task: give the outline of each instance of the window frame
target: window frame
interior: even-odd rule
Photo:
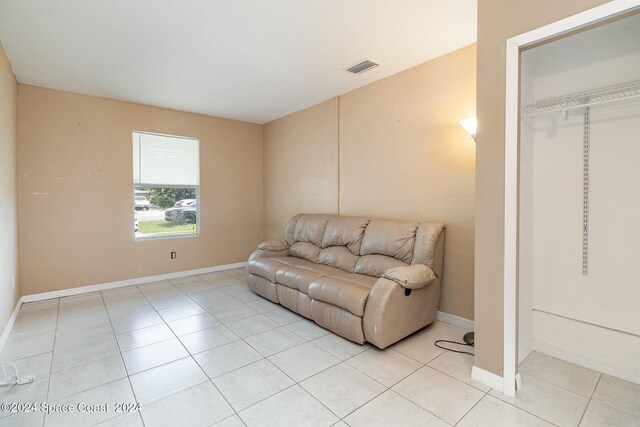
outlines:
[[[200,140],[195,137],[183,135],[166,134],[155,132],[132,130],[131,133],[133,146],[133,136],[136,134],[141,134],[154,135],[182,139],[191,139],[197,142],[198,146],[197,152],[198,156],[198,185],[181,185],[155,184],[135,183],[135,178],[133,175],[134,166],[132,156],[132,166],[131,170],[132,174],[131,200],[134,204],[133,217],[130,224],[134,225],[137,212],[135,208],[136,187],[151,188],[191,188],[195,190],[197,204],[196,213],[195,233],[191,234],[173,234],[138,237],[136,235],[135,226],[133,226],[133,236],[134,242],[142,241],[175,239],[200,237],[201,232],[200,221],[201,217],[200,212],[201,201],[200,196]]]

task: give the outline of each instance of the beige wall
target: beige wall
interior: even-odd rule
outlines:
[[[505,43],[507,39],[607,2],[600,0],[579,0],[567,2],[549,0],[478,0],[477,115],[478,119],[476,182],[475,289],[475,326],[476,330],[475,365],[502,376],[503,346],[503,265],[502,261],[503,251],[504,124],[505,74]]]
[[[18,87],[17,82],[3,48],[0,42],[0,335],[13,311],[19,296],[18,265],[18,229],[17,164],[17,131],[18,103],[17,99]],[[12,280],[15,280],[15,289],[12,291]]]
[[[447,223],[443,288],[440,310],[473,320],[473,278],[475,145],[459,124],[460,119],[475,115],[475,72],[476,46],[472,45],[346,94],[340,97],[340,213],[346,215],[363,215],[404,219],[418,219],[439,218]]]
[[[333,100],[265,125],[265,217],[268,238],[282,238],[284,223],[298,212],[322,212],[410,219],[440,218],[448,224],[443,295],[440,310],[466,318],[473,319],[473,266],[475,145],[457,122],[475,113],[475,44],[341,96]],[[339,193],[339,207],[335,203]]]
[[[337,97],[330,100],[272,122],[264,126],[264,180],[265,214],[264,219],[265,239],[282,239],[285,224],[290,218],[299,213],[337,213],[338,205],[338,159],[337,136],[338,132]]]
[[[18,86],[19,141],[18,155],[21,281],[23,295],[244,261],[262,238],[263,203],[262,196],[262,126],[258,125],[24,85]],[[132,146],[131,134],[133,130],[190,136],[200,139],[200,210],[200,237],[139,241],[133,241],[132,200]],[[177,260],[169,260],[170,251],[177,251]]]

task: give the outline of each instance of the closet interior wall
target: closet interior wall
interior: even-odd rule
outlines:
[[[585,108],[570,110],[565,120],[561,110],[526,118],[526,106],[541,100],[640,80],[640,15],[635,14],[522,52],[520,164],[519,329],[520,362],[533,350],[539,351],[640,383],[640,292],[638,267],[640,231],[640,98],[630,99],[590,107],[588,197],[588,273],[583,275],[583,163],[585,132],[584,119]]]

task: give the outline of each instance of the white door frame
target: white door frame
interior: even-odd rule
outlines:
[[[520,52],[522,48],[575,30],[629,11],[640,6],[640,0],[615,0],[608,3],[506,40],[506,92],[505,107],[504,222],[504,277],[504,297],[503,392],[511,396],[515,396],[517,367],[517,292],[518,240],[518,185],[519,171],[518,156],[520,111],[519,110]]]

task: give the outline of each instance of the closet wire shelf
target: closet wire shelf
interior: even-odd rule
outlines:
[[[568,95],[541,100],[525,106],[522,117],[528,117],[560,111],[566,116],[566,112],[572,109],[581,108],[636,98],[640,98],[640,80],[634,81],[607,87]]]
[[[582,253],[582,274],[586,276],[589,272],[589,222],[590,200],[589,188],[590,176],[589,166],[590,154],[590,138],[591,106],[640,98],[640,80],[625,83],[593,90],[576,93],[569,95],[540,100],[523,108],[522,117],[528,117],[555,112],[561,112],[563,120],[567,120],[569,110],[576,109],[583,109],[583,204],[582,208],[583,220]]]

